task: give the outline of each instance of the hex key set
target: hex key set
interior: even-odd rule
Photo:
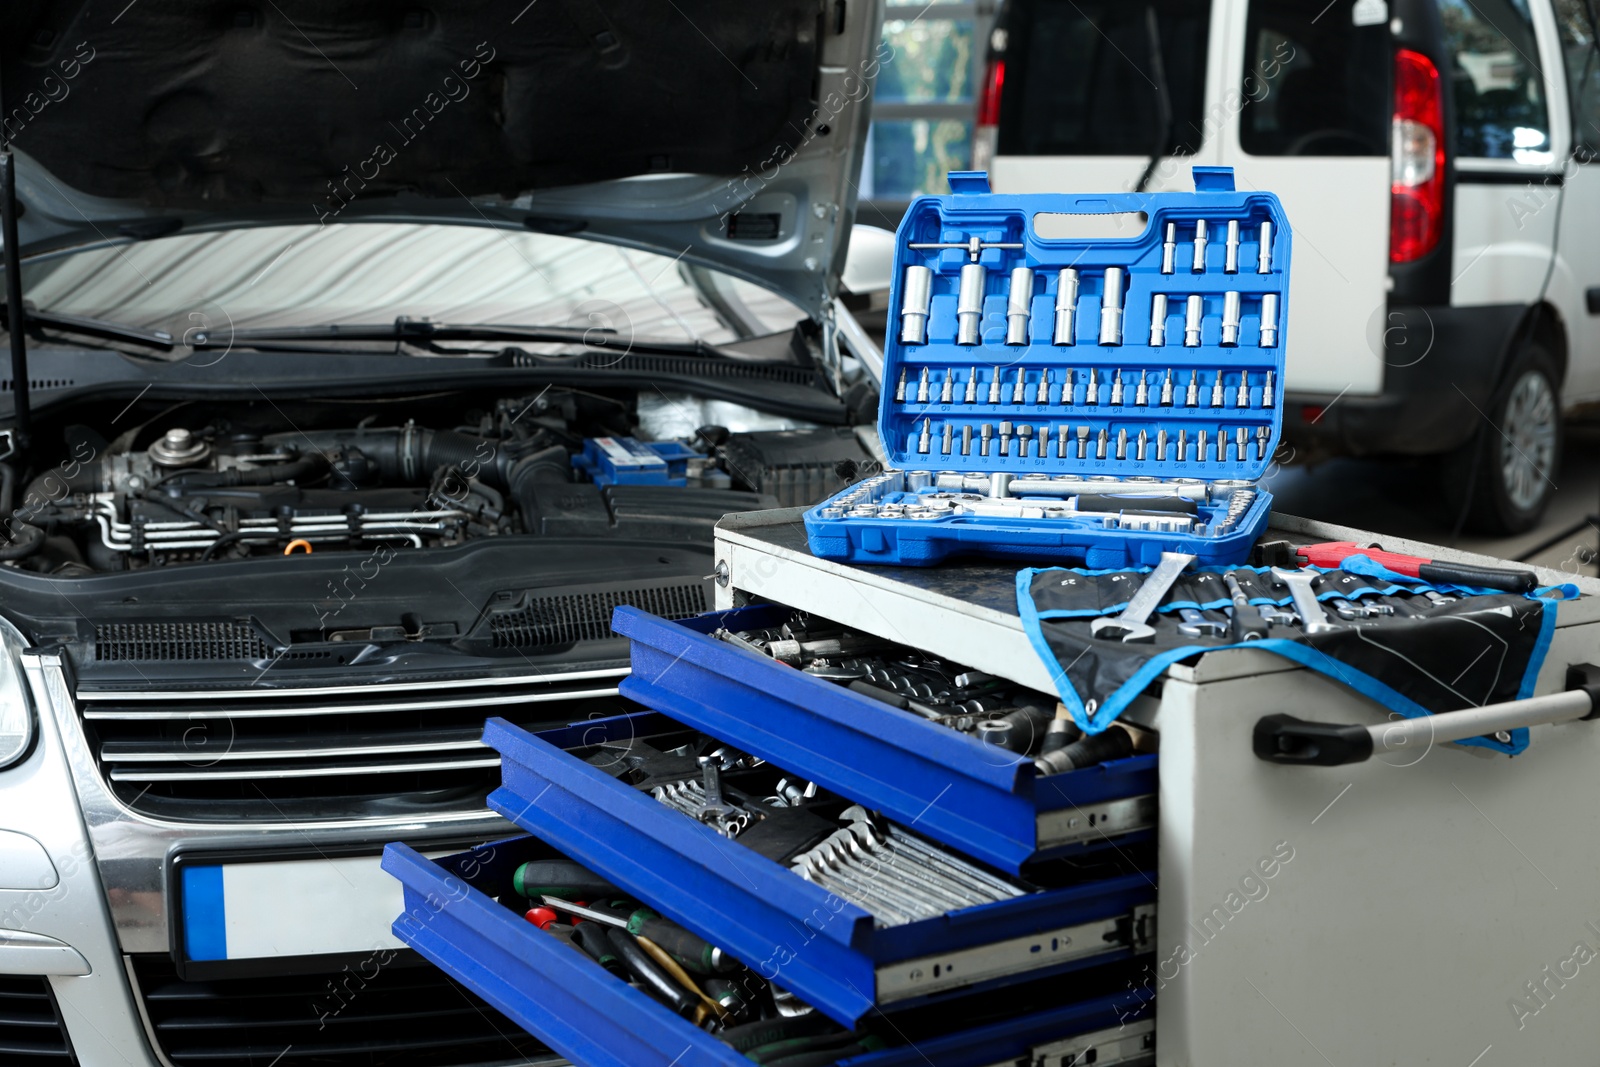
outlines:
[[[1196,192],[1097,196],[993,194],[981,173],[952,173],[950,195],[914,201],[900,227],[878,426],[892,470],[810,509],[805,518],[813,552],[845,561],[924,565],[956,553],[1081,561],[1092,567],[1150,564],[1171,549],[1192,552],[1204,563],[1239,563],[1270,514],[1270,495],[1252,486],[1271,462],[1280,435],[1291,233],[1277,198],[1266,192],[1235,192],[1231,169],[1195,167]],[[1044,216],[1110,215],[1140,220],[1136,236],[1109,240],[1041,237],[1035,219]],[[1168,487],[1219,486],[1173,505]]]

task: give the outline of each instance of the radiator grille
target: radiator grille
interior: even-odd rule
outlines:
[[[95,626],[95,660],[100,661],[137,661],[264,660],[270,658],[273,650],[261,634],[248,623],[233,621],[186,621],[182,622],[146,622],[102,623]]]
[[[133,972],[157,1043],[175,1067],[440,1067],[510,1062],[552,1065],[563,1062],[505,1016],[431,966],[411,965],[410,953],[403,953],[366,979],[349,970],[285,977],[183,981],[165,957],[133,957]]]
[[[0,975],[0,1062],[10,1067],[42,1067],[46,1064],[69,1067],[77,1062],[58,1014],[46,980],[42,978]]]
[[[127,805],[166,818],[200,822],[242,818],[317,821],[403,811],[481,810],[486,793],[498,784],[498,755],[480,742],[485,719],[497,715],[526,726],[553,725],[622,713],[631,707],[616,693],[625,666],[414,684],[354,685],[283,690],[78,690],[77,698],[86,730],[108,785]]]
[[[709,610],[705,583],[652,588],[537,597],[519,608],[491,616],[490,625],[493,647],[528,649],[567,645],[580,641],[601,640],[612,636],[611,617],[617,606],[630,605],[669,619],[687,618]]]

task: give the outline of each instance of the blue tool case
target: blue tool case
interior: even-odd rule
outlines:
[[[1194,167],[1195,192],[1099,195],[991,193],[983,172],[951,173],[951,194],[914,200],[898,229],[878,428],[891,469],[846,489],[804,514],[810,547],[820,557],[859,563],[927,565],[957,553],[1082,563],[1091,568],[1153,564],[1164,550],[1192,553],[1204,564],[1241,563],[1270,515],[1270,495],[1256,484],[1270,464],[1280,433],[1292,236],[1280,203],[1270,192],[1236,192],[1231,168]]]

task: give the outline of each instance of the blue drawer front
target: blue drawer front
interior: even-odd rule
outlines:
[[[1097,956],[1075,957],[1049,935],[1068,926],[1131,916],[1134,908],[1154,902],[1154,875],[1136,873],[966,909],[925,921],[879,929],[867,912],[571,756],[538,737],[497,718],[486,723],[484,741],[502,754],[502,787],[489,796],[490,806],[568,855],[724,949],[844,1025],[853,1026],[876,1006],[879,966],[1042,934],[1038,969],[961,989],[961,993],[1133,955],[1133,949],[1113,943]]]
[[[1158,756],[1138,756],[1064,774],[1038,777],[1030,760],[878,702],[706,635],[721,627],[737,630],[775,625],[789,614],[784,608],[757,607],[672,622],[627,606],[615,611],[612,628],[631,640],[632,674],[619,687],[630,698],[877,810],[957,849],[1013,873],[1035,858],[1136,837],[1092,833],[1081,843],[1057,848],[1039,829],[1041,813],[1070,811],[1087,821],[1095,805],[1114,799],[1155,795]]]
[[[405,885],[405,911],[394,923],[394,934],[524,1028],[581,1067],[748,1067],[751,1061],[530,924],[491,898],[509,884],[511,871],[522,861],[555,853],[533,838],[517,838],[431,861],[405,845],[391,844],[384,850],[383,867]],[[849,1067],[911,1067],[931,1062],[944,1067],[982,1067],[1026,1054],[1035,1044],[1107,1028],[1146,1017],[1149,1005],[1137,1006],[1124,990],[1108,990],[1106,996],[850,1059]]]

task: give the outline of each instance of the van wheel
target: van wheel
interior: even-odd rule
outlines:
[[[1525,532],[1539,523],[1555,492],[1554,478],[1562,456],[1563,433],[1555,358],[1539,343],[1528,343],[1521,348],[1506,379],[1506,386],[1487,415],[1491,425],[1482,427],[1473,440],[1444,459],[1445,489],[1453,514],[1459,514],[1472,472],[1474,449],[1478,450],[1477,474],[1470,485],[1471,499],[1466,526],[1478,533],[1506,535]]]

